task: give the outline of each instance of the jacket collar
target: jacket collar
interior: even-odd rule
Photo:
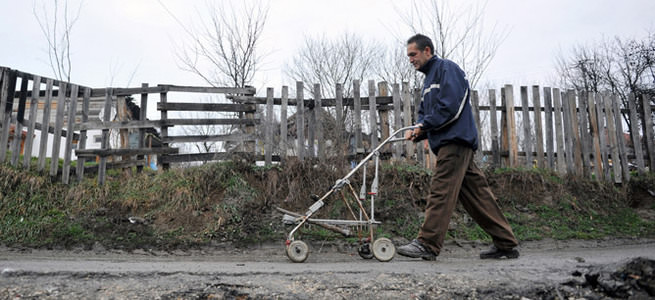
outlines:
[[[427,75],[432,66],[437,60],[437,56],[435,55],[433,55],[423,66],[419,68],[419,71]]]

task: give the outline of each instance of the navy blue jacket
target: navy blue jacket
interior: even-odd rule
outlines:
[[[435,154],[441,146],[454,143],[470,147],[475,151],[478,147],[478,134],[471,108],[470,101],[469,85],[464,73],[458,65],[451,61],[434,56],[419,69],[425,76],[423,91],[423,99],[420,105],[418,122],[423,124],[422,130],[428,133],[421,138],[427,137],[430,147]]]

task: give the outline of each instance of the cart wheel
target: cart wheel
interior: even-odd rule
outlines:
[[[358,248],[358,252],[361,257],[365,259],[372,259],[373,257],[373,253],[371,252],[370,243],[364,243]]]
[[[301,241],[297,240],[292,242],[287,246],[286,253],[290,260],[297,263],[301,263],[303,262],[307,259],[309,250],[307,244]]]
[[[373,244],[372,252],[376,259],[382,262],[387,262],[393,259],[396,250],[394,245],[390,239],[386,238],[380,238],[375,240]]]

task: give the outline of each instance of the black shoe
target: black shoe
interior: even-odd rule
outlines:
[[[493,244],[489,250],[482,251],[480,254],[480,258],[483,259],[499,259],[504,257],[510,259],[514,259],[519,257],[519,251],[515,249],[504,250],[496,248]]]
[[[413,258],[421,258],[425,260],[429,260],[432,261],[436,260],[436,255],[433,251],[416,239],[414,239],[411,243],[398,247],[397,253],[401,255]]]

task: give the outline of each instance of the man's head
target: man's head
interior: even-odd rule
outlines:
[[[416,70],[420,69],[434,54],[434,47],[432,42],[430,38],[424,35],[420,34],[416,34],[410,38],[407,42],[407,54],[409,58],[410,62]]]

